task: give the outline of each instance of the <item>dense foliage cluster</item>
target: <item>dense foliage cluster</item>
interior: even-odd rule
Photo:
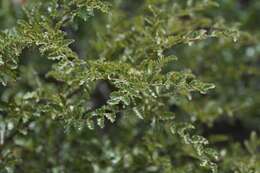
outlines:
[[[128,0],[41,0],[13,1],[2,0],[0,6],[0,142],[0,173],[43,173],[79,173],[84,172],[107,173],[127,172],[132,173],[185,173],[189,172],[200,173],[206,172],[237,173],[260,173],[260,140],[258,136],[260,131],[260,101],[259,86],[260,45],[259,18],[260,2],[256,0]]]

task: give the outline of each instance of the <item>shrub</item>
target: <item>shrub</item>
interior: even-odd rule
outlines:
[[[259,106],[260,101],[259,88],[259,58],[260,50],[258,24],[253,21],[258,20],[257,12],[260,8],[258,1],[227,1],[199,0],[195,1],[145,0],[124,1],[120,0],[107,1],[95,0],[29,0],[27,1],[2,1],[0,15],[1,20],[0,49],[0,80],[2,85],[0,92],[0,172],[48,172],[52,173],[81,172],[113,173],[120,172],[160,172],[167,173],[174,172],[183,173],[189,172],[258,173],[260,169],[259,140]]]

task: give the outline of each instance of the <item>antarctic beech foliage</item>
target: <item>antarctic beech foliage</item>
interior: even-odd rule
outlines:
[[[113,0],[109,1],[95,0],[40,0],[12,1],[2,0],[0,8],[0,142],[0,173],[81,173],[85,172],[102,173],[185,173],[189,172],[200,173],[208,172],[217,173],[260,173],[259,139],[260,124],[259,67],[260,62],[259,23],[255,22],[260,5],[257,1],[190,0]]]

